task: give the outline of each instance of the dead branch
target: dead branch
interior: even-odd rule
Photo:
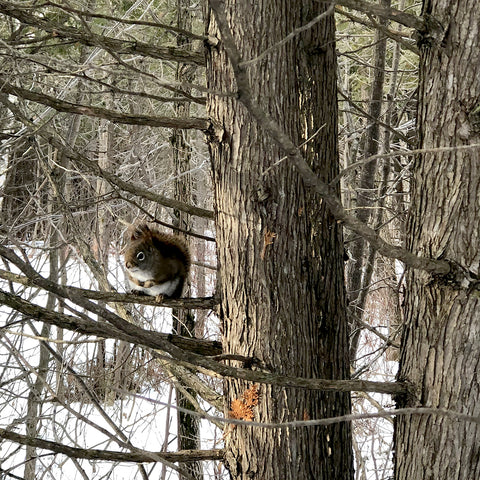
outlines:
[[[160,127],[182,129],[191,129],[206,130],[208,125],[207,120],[199,117],[181,118],[129,114],[90,105],[84,105],[71,103],[45,94],[9,84],[4,76],[0,76],[0,92],[18,97],[27,100],[33,101],[52,108],[57,111],[106,119],[114,123],[134,125],[140,125],[152,127]]]
[[[24,8],[19,4],[4,0],[0,0],[0,12],[10,17],[15,18],[24,24],[32,26],[49,33],[54,37],[59,37],[72,40],[84,45],[98,47],[109,52],[114,52],[118,54],[131,54],[165,60],[175,61],[189,64],[193,64],[202,66],[206,63],[202,52],[195,52],[179,47],[172,46],[168,47],[148,44],[134,40],[132,41],[127,41],[101,35],[79,28],[69,26],[56,22],[50,18],[48,20],[32,13],[32,7]]]
[[[139,449],[133,452],[119,452],[115,451],[83,448],[73,447],[65,445],[59,443],[38,438],[33,438],[1,428],[0,431],[0,438],[8,440],[23,445],[27,445],[51,451],[57,454],[63,454],[71,458],[79,458],[91,460],[100,460],[120,462],[125,462],[144,463],[155,462],[164,460],[173,463],[188,463],[197,461],[212,460],[221,460],[223,457],[223,450],[218,449],[208,450],[185,450],[171,453],[167,452],[151,452]]]

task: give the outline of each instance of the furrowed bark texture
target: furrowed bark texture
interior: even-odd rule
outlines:
[[[306,192],[299,175],[286,161],[279,161],[284,155],[234,97],[209,97],[207,109],[213,123],[210,139],[217,209],[217,245],[221,276],[221,302],[224,327],[224,352],[256,358],[253,366],[288,375],[316,378],[348,379],[348,350],[343,279],[343,242],[341,230],[320,199]],[[280,123],[298,146],[317,132],[304,149],[309,162],[324,181],[330,181],[337,173],[337,141],[336,68],[333,17],[328,17],[247,67],[255,101]],[[226,465],[234,479],[352,479],[351,432],[348,422],[325,427],[273,430],[239,426],[228,430],[226,436]],[[240,1],[226,0],[225,10],[237,46],[244,60],[250,60],[320,14],[328,5],[315,1],[278,1],[274,0]],[[259,404],[252,408],[255,420],[269,422],[319,418],[345,414],[350,411],[349,394],[319,392],[259,385]],[[219,46],[208,49],[207,72],[209,89],[236,92],[233,75],[220,40]],[[240,398],[251,384],[230,378],[225,382],[226,410],[233,409],[232,401]],[[209,34],[217,35],[213,13],[209,23]]]
[[[406,302],[406,320],[399,378],[411,382],[417,391],[417,399],[410,399],[414,405],[448,409],[478,417],[480,412],[480,303],[478,293],[439,284],[420,271],[409,272]],[[421,45],[421,73],[419,114],[420,148],[467,145],[479,142],[480,56],[480,4],[475,0],[432,0],[424,2],[424,13],[433,16],[444,27],[444,36]],[[417,160],[412,195],[413,202],[408,228],[409,247],[414,253],[435,258],[446,258],[477,274],[479,270],[480,248],[480,154],[474,149],[440,154],[424,154]],[[396,438],[396,480],[476,480],[480,478],[480,425],[450,419],[446,417],[421,415],[397,418]]]

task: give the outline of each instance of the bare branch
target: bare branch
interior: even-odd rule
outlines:
[[[379,382],[360,380],[333,380],[290,377],[268,372],[256,371],[244,368],[237,368],[217,362],[203,355],[212,349],[214,342],[148,331],[127,322],[114,314],[103,309],[109,317],[116,317],[118,327],[104,322],[100,322],[74,316],[56,313],[28,302],[17,296],[0,290],[0,303],[7,305],[30,318],[41,321],[72,331],[108,338],[113,338],[167,352],[173,357],[165,359],[209,375],[239,378],[249,381],[293,388],[301,388],[328,391],[362,391],[382,393],[394,395],[408,393],[408,388],[406,384],[399,382]],[[221,353],[219,346],[214,355]]]
[[[209,38],[201,35],[197,35],[192,32],[170,25],[154,22],[138,20],[130,20],[103,14],[94,13],[89,11],[79,10],[66,5],[58,4],[54,2],[47,1],[47,2],[37,5],[37,8],[45,6],[51,6],[56,7],[67,12],[73,13],[79,16],[103,19],[127,25],[131,25],[146,26],[155,28],[159,28],[182,35],[182,36],[196,40],[206,41]]]
[[[32,438],[1,428],[0,433],[1,438],[23,445],[27,445],[51,451],[57,454],[63,454],[71,458],[79,458],[91,460],[101,460],[119,462],[125,462],[144,463],[155,462],[164,460],[173,463],[185,463],[208,460],[222,460],[223,456],[223,450],[218,449],[208,450],[185,450],[171,453],[165,452],[151,452],[139,449],[133,452],[122,452],[94,449],[73,447],[65,445],[59,443],[38,438]]]
[[[338,87],[337,91],[341,97],[342,97],[356,110],[363,116],[369,120],[369,122],[373,122],[381,126],[395,135],[405,142],[408,145],[413,145],[410,139],[397,129],[386,123],[381,121],[379,118],[375,118],[370,115],[367,111],[363,109]]]
[[[125,181],[114,174],[102,169],[98,163],[80,154],[67,145],[64,141],[59,139],[56,134],[51,133],[46,126],[40,128],[27,119],[19,110],[16,105],[9,101],[7,95],[0,93],[0,101],[3,103],[13,112],[17,119],[21,120],[28,129],[33,131],[57,149],[64,155],[98,177],[103,178],[113,185],[125,191],[152,201],[169,208],[173,208],[197,216],[213,219],[214,215],[212,211],[181,202],[150,191],[142,186]]]
[[[135,303],[137,304],[175,308],[200,309],[213,309],[220,302],[214,297],[203,297],[171,299],[166,298],[159,302],[153,297],[113,292],[89,290],[71,286],[64,286],[65,290],[69,292],[69,296],[73,298],[81,297],[87,299],[106,302],[107,303]],[[0,278],[8,281],[26,286],[35,286],[35,282],[31,278],[14,273],[6,270],[0,269]]]
[[[169,47],[157,46],[136,41],[126,41],[108,37],[58,23],[51,19],[42,18],[36,15],[32,14],[31,8],[24,8],[19,4],[13,3],[9,1],[0,0],[0,12],[10,17],[15,18],[24,24],[33,26],[49,33],[55,37],[59,37],[73,40],[84,45],[97,47],[120,54],[132,54],[165,60],[175,61],[203,66],[206,62],[203,53],[199,52],[195,52],[179,47],[173,46]]]
[[[289,377],[268,372],[254,371],[244,368],[237,368],[217,362],[202,355],[221,355],[220,343],[159,333],[145,330],[124,320],[108,310],[80,297],[70,296],[64,287],[57,285],[41,276],[15,254],[12,250],[0,245],[0,254],[13,263],[33,280],[36,285],[46,289],[62,297],[67,298],[103,318],[111,324],[54,312],[28,302],[17,296],[0,290],[0,302],[31,318],[85,334],[109,338],[115,338],[161,350],[171,355],[175,361],[208,374],[217,374],[262,383],[266,383],[289,387],[295,387],[333,391],[368,391],[392,394],[406,393],[408,387],[401,383],[389,383],[358,380],[332,380]]]
[[[215,415],[210,415],[204,412],[199,412],[187,411],[193,415],[215,423],[272,429],[280,428],[285,429],[301,427],[308,427],[321,425],[324,426],[346,421],[349,422],[374,418],[384,418],[389,419],[396,416],[423,415],[435,415],[447,417],[461,421],[475,423],[480,423],[480,417],[442,408],[418,407],[401,408],[392,410],[385,410],[377,403],[378,411],[369,413],[357,413],[325,418],[294,420],[282,422],[261,422],[250,420],[246,420],[220,417]],[[127,392],[130,396],[155,403],[165,405],[164,403],[138,394],[134,394]],[[176,410],[188,411],[177,406]]]
[[[376,160],[397,157],[408,157],[428,153],[446,153],[454,151],[471,150],[480,149],[480,144],[471,144],[469,145],[463,145],[444,147],[439,147],[424,149],[418,149],[402,151],[396,151],[373,155],[365,159],[360,160],[351,164],[344,169],[330,182],[330,186],[336,185],[341,179],[344,176],[349,172],[365,164]]]
[[[371,14],[383,19],[386,20],[394,21],[405,26],[422,32],[425,28],[425,23],[423,18],[389,7],[385,7],[377,3],[371,3],[364,0],[336,0],[335,4],[365,13]]]
[[[402,47],[411,51],[418,55],[419,53],[418,49],[412,39],[409,40],[407,34],[400,32],[391,30],[378,23],[371,22],[357,16],[353,15],[346,11],[338,5],[335,9],[335,12],[346,17],[352,21],[368,27],[377,29],[381,30],[383,34],[387,37],[400,44]]]
[[[105,292],[96,290],[88,290],[84,288],[72,287],[62,287],[74,298],[82,297],[91,300],[98,300],[108,303],[138,303],[142,305],[151,305],[156,307],[185,308],[194,310],[201,309],[210,310],[218,304],[218,300],[214,297],[176,298],[165,298],[162,302],[158,302],[154,297],[140,295],[136,295],[129,293]],[[11,272],[7,270],[0,269],[0,278],[18,284],[32,287],[36,284],[31,278]]]
[[[250,427],[258,427],[272,429],[280,428],[285,429],[303,427],[320,426],[325,426],[343,422],[349,422],[374,418],[388,418],[398,416],[425,415],[436,415],[470,423],[480,424],[480,418],[477,416],[470,415],[450,410],[435,408],[420,407],[416,408],[403,408],[392,410],[382,410],[370,413],[349,414],[342,416],[308,420],[296,420],[285,422],[268,423],[252,421],[232,419],[227,419],[215,417],[219,422]]]
[[[104,322],[98,322],[85,318],[53,312],[24,300],[17,296],[0,290],[0,302],[33,319],[45,322],[58,327],[88,335],[123,340],[130,343],[143,345],[154,349],[158,349],[175,355],[187,361],[191,357],[180,354],[189,350],[194,351],[201,355],[216,355],[221,353],[221,344],[217,342],[180,336],[145,330],[135,325],[129,323],[117,316],[118,320],[125,323],[127,328],[123,329]]]
[[[48,106],[57,111],[90,116],[92,117],[103,118],[115,123],[135,125],[143,125],[153,127],[160,127],[184,129],[191,129],[206,130],[208,126],[207,119],[197,117],[185,118],[178,118],[154,116],[128,114],[89,105],[81,105],[68,102],[42,93],[36,92],[9,84],[4,77],[0,77],[0,91],[5,93]]]

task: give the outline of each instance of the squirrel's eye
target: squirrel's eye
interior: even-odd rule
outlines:
[[[141,252],[138,252],[136,256],[139,261],[141,261],[145,260],[145,256],[144,252],[140,251]]]

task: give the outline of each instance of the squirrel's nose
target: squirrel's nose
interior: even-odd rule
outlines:
[[[130,269],[132,266],[131,262],[127,261],[125,264],[127,269]]]

